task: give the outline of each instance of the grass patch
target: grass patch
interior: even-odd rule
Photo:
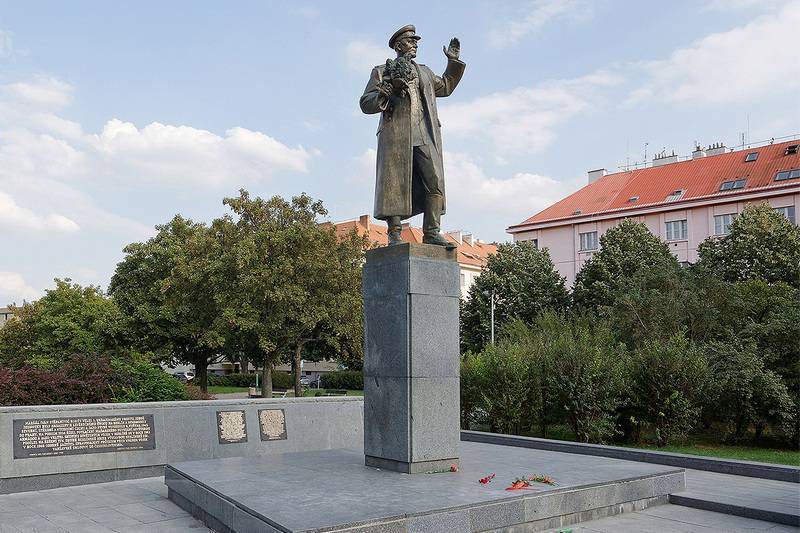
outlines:
[[[794,466],[800,466],[800,451],[789,448],[780,448],[777,441],[765,438],[762,446],[757,446],[752,443],[732,444],[721,443],[720,428],[713,428],[704,432],[690,436],[685,441],[663,447],[659,447],[645,442],[634,444],[612,442],[608,444],[627,448],[669,452],[720,458],[742,460]],[[568,426],[562,425],[548,426],[547,438],[556,440],[575,441],[574,433]],[[541,437],[540,431],[532,431],[525,436]],[[473,428],[482,431],[489,431],[489,427],[483,426]]]
[[[315,397],[318,391],[323,392],[323,396],[327,391],[327,389],[308,389],[304,391],[304,397]],[[347,396],[364,396],[364,391],[362,390],[347,390]],[[291,396],[294,394],[290,392]]]
[[[645,445],[639,445],[635,446],[625,445],[626,447],[650,449],[661,451],[695,455],[722,458],[743,460],[796,466],[800,466],[800,452],[786,449],[763,448],[744,445],[731,445],[714,443],[688,442],[684,444],[670,445],[661,448]]]

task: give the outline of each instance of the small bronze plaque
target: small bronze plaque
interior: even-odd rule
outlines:
[[[234,411],[217,411],[217,424],[219,444],[227,444],[247,442],[247,432],[245,411],[241,410]]]
[[[14,459],[69,455],[144,450],[155,450],[155,440],[153,414],[126,415],[91,417],[37,419],[13,419],[13,437]]]
[[[258,410],[261,441],[283,440],[287,439],[287,432],[285,418],[285,414],[283,409]]]

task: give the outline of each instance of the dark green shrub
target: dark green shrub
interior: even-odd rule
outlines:
[[[786,386],[776,373],[766,368],[763,360],[756,351],[755,346],[732,343],[714,342],[706,346],[706,353],[713,378],[708,398],[715,417],[726,424],[728,440],[739,441],[744,439],[748,430],[751,426],[755,429],[757,440],[768,425],[777,430],[781,430],[786,434],[791,435],[793,418],[793,403]]]
[[[272,371],[272,382],[274,390],[286,390],[293,389],[294,385],[294,381],[292,373]]]
[[[321,375],[320,387],[327,389],[336,389],[363,390],[364,386],[363,381],[363,371],[346,370],[342,371],[336,371]]]
[[[635,352],[631,364],[631,412],[639,429],[648,428],[653,430],[657,445],[662,446],[686,435],[698,422],[701,404],[708,388],[709,370],[703,353],[680,333],[667,340],[647,342]]]
[[[241,387],[251,387],[255,386],[256,374],[230,374],[226,375],[208,375],[208,386],[214,386]]]
[[[188,400],[189,398],[186,388],[182,383],[159,367],[151,365],[148,361],[139,361],[129,364],[114,363],[115,372],[124,378],[126,383],[115,388],[113,402],[143,402]]]

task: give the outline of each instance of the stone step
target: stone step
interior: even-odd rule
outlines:
[[[797,512],[792,510],[790,505],[781,506],[775,505],[775,501],[765,505],[753,501],[751,495],[743,494],[741,499],[688,491],[684,491],[669,495],[669,503],[692,508],[765,521],[791,526],[800,527],[800,516]],[[800,505],[800,493],[794,506]]]

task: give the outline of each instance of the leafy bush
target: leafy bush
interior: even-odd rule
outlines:
[[[94,355],[72,355],[57,372],[33,367],[24,367],[17,369],[0,367],[0,405],[38,405],[71,404],[104,403],[110,401],[113,393],[111,384],[113,371],[108,358]]]
[[[255,386],[256,374],[229,374],[225,375],[208,375],[208,386],[214,386],[241,387],[251,387]],[[275,373],[273,373],[273,382],[275,379]]]
[[[321,376],[320,387],[327,389],[336,389],[363,390],[364,386],[363,375],[363,371],[348,370],[343,371],[337,371],[324,374]]]
[[[216,398],[212,395],[202,391],[199,386],[190,385],[186,384],[185,387],[187,396],[189,400],[208,400]]]
[[[579,318],[573,321],[561,316],[545,313],[535,325],[544,332],[540,337],[543,342],[541,349],[549,363],[546,381],[549,394],[570,423],[577,440],[584,442],[603,442],[618,433],[615,422],[617,410],[623,403],[623,390],[626,379],[626,357],[623,347],[615,343],[612,333],[603,323],[591,325],[587,318]]]
[[[757,439],[768,424],[790,435],[793,421],[793,403],[786,386],[776,373],[766,368],[763,359],[756,353],[755,346],[714,342],[705,348],[713,378],[709,399],[714,409],[716,417],[727,424],[727,435],[730,440],[739,441],[743,439],[747,430],[751,425],[755,427]]]
[[[274,390],[286,390],[293,389],[294,385],[294,382],[292,374],[285,372],[280,372],[272,371],[272,384]]]
[[[631,407],[637,428],[648,427],[654,430],[657,445],[663,446],[683,436],[696,425],[699,418],[701,403],[708,387],[709,371],[704,354],[682,335],[678,334],[665,341],[658,340],[645,343],[634,355],[631,364]]]
[[[130,402],[173,401],[189,399],[185,386],[179,381],[159,367],[155,367],[146,361],[138,361],[132,364],[114,363],[115,372],[123,378],[125,383],[115,388],[113,401],[125,403]]]

